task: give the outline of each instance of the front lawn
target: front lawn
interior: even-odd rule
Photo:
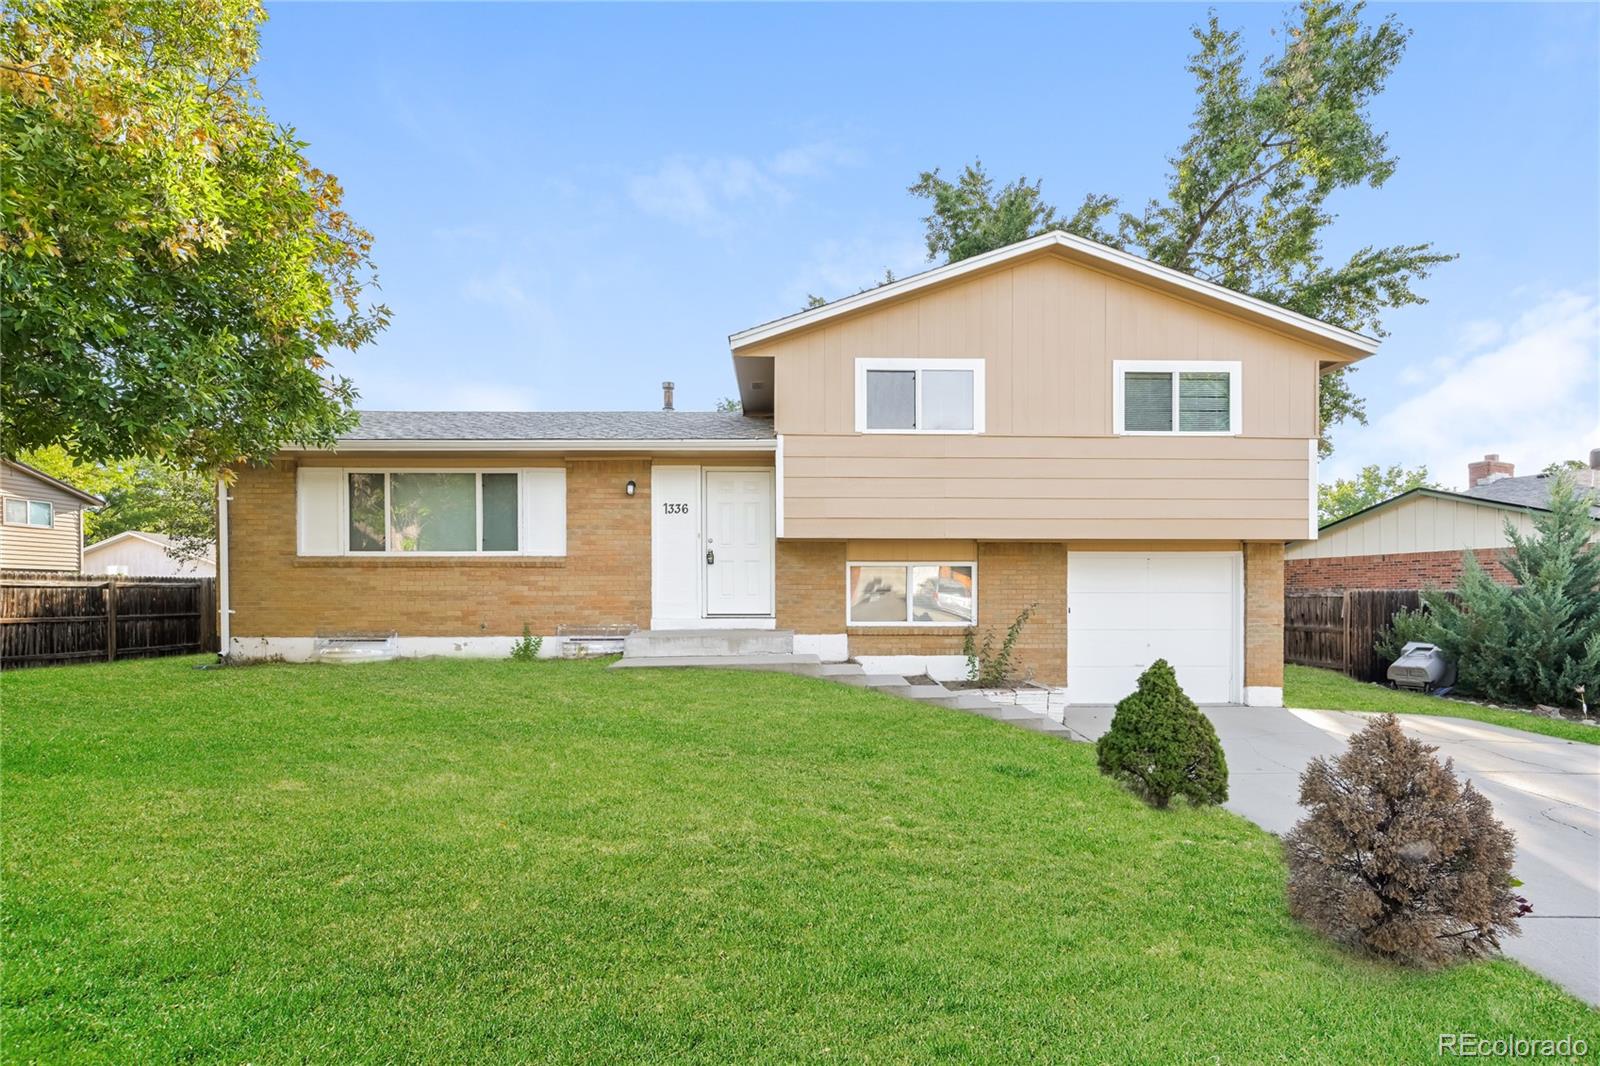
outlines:
[[[1600,744],[1600,728],[1562,719],[1555,719],[1393,689],[1383,685],[1360,682],[1336,671],[1285,664],[1285,706],[1297,708],[1444,716],[1463,718],[1589,744]]]
[[[597,664],[432,661],[333,667],[275,665],[209,671],[173,659],[12,672],[0,679],[4,710],[3,1057],[9,1061],[820,1061],[1431,1061],[1440,1032],[1600,1039],[1600,1015],[1509,961],[1426,974],[1376,967],[1325,945],[1286,917],[1278,841],[1225,811],[1150,811],[1096,774],[1090,748],[828,682],[762,674],[606,671]]]

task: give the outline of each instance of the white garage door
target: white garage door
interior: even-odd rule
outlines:
[[[1115,703],[1134,690],[1139,674],[1155,660],[1164,657],[1174,668],[1181,686],[1198,704],[1240,701],[1242,646],[1242,559],[1239,553],[1215,552],[1100,553],[1072,552],[1068,561],[1068,695],[1074,703]]]

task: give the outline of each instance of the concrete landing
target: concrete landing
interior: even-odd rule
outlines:
[[[722,629],[644,630],[629,635],[624,642],[623,653],[626,658],[669,657],[718,657],[788,655],[794,652],[792,630],[726,628]]]
[[[834,664],[822,664],[816,655],[786,654],[696,655],[624,657],[611,665],[611,669],[710,668],[786,672],[815,677],[831,677],[825,670]]]

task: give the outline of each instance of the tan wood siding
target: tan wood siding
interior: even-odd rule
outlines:
[[[51,502],[54,508],[54,527],[48,528],[0,524],[0,568],[69,571],[78,571],[81,565],[82,499],[7,463],[0,463],[0,496]]]
[[[78,572],[80,566],[81,512],[74,506],[71,510],[57,502],[54,518],[54,529],[0,524],[0,569],[23,569]],[[36,493],[26,498],[43,499],[43,494]]]
[[[1307,442],[1293,439],[1169,438],[937,438],[931,441],[874,435],[802,436],[785,439],[785,535],[791,537],[968,537],[982,539],[1180,539],[1283,540],[1305,535],[1311,472]],[[1118,445],[1127,445],[1126,455],[1116,455]],[[959,455],[963,441],[972,449]]]
[[[1316,437],[1318,368],[1329,352],[1241,318],[1057,257],[1042,255],[740,351],[740,356],[774,357],[775,426],[784,438],[784,535],[797,538],[934,537],[1066,540],[1084,538],[1283,540],[1306,536],[1315,474],[1308,443]],[[977,434],[857,434],[854,385],[857,358],[982,358],[985,369],[985,432]],[[1239,361],[1242,433],[1234,437],[1113,435],[1113,364],[1135,359]]]
[[[1529,513],[1429,496],[1419,496],[1352,520],[1326,532],[1314,541],[1300,541],[1291,545],[1286,553],[1289,560],[1367,555],[1400,554],[1509,547],[1504,528],[1508,520],[1523,534],[1533,531],[1533,523]]]

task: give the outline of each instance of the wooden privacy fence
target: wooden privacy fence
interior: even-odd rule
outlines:
[[[148,578],[0,570],[0,668],[149,657],[217,650],[215,578]]]
[[[1284,653],[1286,662],[1338,670],[1363,681],[1383,681],[1388,666],[1372,647],[1397,611],[1418,608],[1423,601],[1418,590],[1348,590],[1341,592],[1290,592],[1285,595]]]

